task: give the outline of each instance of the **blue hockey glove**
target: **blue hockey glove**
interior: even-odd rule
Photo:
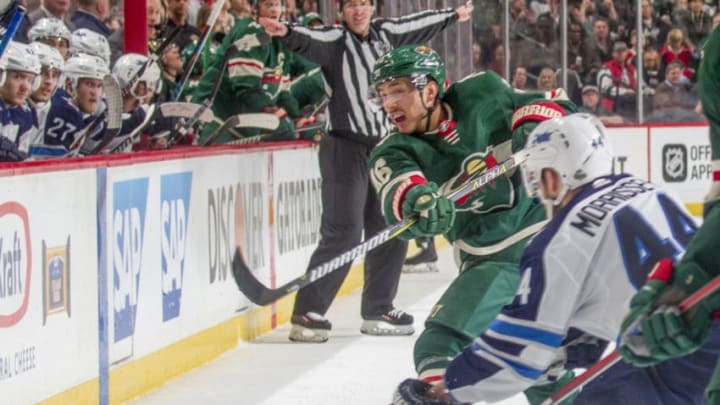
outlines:
[[[412,187],[407,191],[402,201],[401,210],[403,218],[418,214],[418,221],[407,230],[414,238],[418,237],[431,236],[447,232],[453,226],[455,215],[455,206],[453,202],[446,197],[438,194],[438,186],[432,182],[424,184],[419,184]]]
[[[0,135],[0,162],[17,162],[22,161],[26,159],[26,155],[18,149],[17,145],[6,137]]]
[[[452,402],[448,402],[433,398],[428,396],[428,392],[432,386],[432,385],[421,380],[408,378],[402,382],[394,393],[391,405],[452,405]]]

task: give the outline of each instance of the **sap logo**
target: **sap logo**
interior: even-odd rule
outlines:
[[[182,290],[185,257],[192,176],[191,172],[161,176],[161,233],[163,322],[179,316]]]
[[[10,327],[18,323],[24,316],[28,307],[30,290],[31,268],[31,249],[28,214],[24,206],[16,202],[8,202],[0,205],[0,327]]]
[[[117,342],[134,334],[136,314],[138,301],[140,274],[142,266],[142,252],[148,188],[148,178],[142,178],[115,183],[113,187],[112,228],[113,297],[114,323],[114,341]]]

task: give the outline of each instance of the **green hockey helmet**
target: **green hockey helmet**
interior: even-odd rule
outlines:
[[[427,85],[429,78],[438,83],[438,99],[444,94],[446,74],[444,63],[437,52],[427,46],[421,45],[405,45],[388,52],[376,61],[371,76],[371,94],[371,100],[377,100],[377,86],[385,82],[403,77],[409,77],[414,86],[420,91]]]

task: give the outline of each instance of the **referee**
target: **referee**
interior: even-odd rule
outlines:
[[[259,18],[259,22],[270,36],[280,36],[290,50],[321,66],[326,92],[330,98],[328,113],[329,136],[322,138],[319,150],[319,162],[322,181],[322,200],[323,206],[319,244],[309,261],[309,269],[331,260],[360,242],[364,231],[366,239],[386,227],[380,208],[380,202],[369,180],[368,158],[370,151],[388,131],[390,124],[382,112],[370,110],[367,100],[371,72],[376,59],[395,47],[407,44],[424,43],[456,21],[468,21],[472,10],[471,2],[456,9],[430,10],[399,18],[372,18],[375,10],[374,0],[340,0],[340,13],[343,24],[316,29],[284,24],[271,19]],[[409,335],[414,333],[412,316],[394,307],[393,302],[396,295],[407,243],[396,238],[366,254],[361,311],[363,321],[360,332],[373,335]],[[352,265],[348,264],[298,291],[291,321],[290,340],[305,342],[326,342],[331,325],[324,316]]]

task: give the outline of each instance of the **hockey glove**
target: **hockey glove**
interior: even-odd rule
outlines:
[[[452,402],[448,402],[433,398],[429,395],[429,391],[432,385],[421,380],[408,378],[401,383],[393,394],[393,400],[391,405],[452,405]]]
[[[453,226],[455,215],[455,207],[453,202],[446,197],[438,194],[438,186],[432,182],[424,184],[419,184],[412,187],[407,191],[402,201],[401,210],[403,218],[417,214],[418,218],[417,222],[411,226],[408,230],[412,238],[430,236],[447,232]]]
[[[19,162],[25,160],[27,156],[22,152],[18,148],[16,144],[9,139],[1,135],[0,136],[0,162]]]
[[[619,351],[625,361],[635,366],[643,367],[653,365],[668,359],[685,355],[697,350],[704,342],[708,335],[712,324],[712,316],[719,303],[718,293],[704,299],[686,312],[681,314],[677,306],[684,298],[707,283],[711,279],[699,267],[691,263],[674,268],[671,259],[662,259],[650,274],[647,283],[635,294],[630,303],[630,310],[622,324]]]

